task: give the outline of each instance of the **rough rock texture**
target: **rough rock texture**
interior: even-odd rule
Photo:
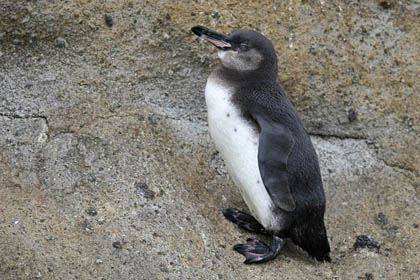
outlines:
[[[0,279],[364,279],[371,274],[377,279],[418,279],[420,275],[420,139],[420,2],[416,0],[396,1],[316,0],[288,1],[137,1],[131,0],[97,1],[80,0],[62,1],[17,1],[5,0],[0,2],[0,184]],[[330,265],[316,262],[290,243],[277,259],[266,264],[245,266],[242,256],[232,251],[231,246],[252,236],[224,220],[220,211],[228,207],[246,208],[230,179],[207,133],[206,112],[203,95],[205,80],[217,61],[214,49],[191,34],[188,29],[195,24],[202,24],[224,32],[239,28],[257,29],[273,40],[278,52],[279,78],[302,117],[319,154],[328,202],[326,220],[334,260]],[[353,249],[355,238],[364,233],[380,243],[381,250]]]

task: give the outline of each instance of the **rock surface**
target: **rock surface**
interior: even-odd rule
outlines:
[[[377,279],[418,279],[420,275],[420,228],[420,109],[420,3],[414,0],[400,1],[223,1],[135,1],[131,0],[97,1],[15,1],[7,0],[0,3],[0,178],[0,279],[356,279],[371,275]],[[242,257],[230,248],[251,235],[224,220],[221,211],[228,207],[246,209],[207,133],[206,112],[203,95],[205,80],[217,61],[214,49],[191,34],[188,29],[195,24],[202,24],[223,32],[241,28],[257,29],[273,40],[279,56],[279,77],[312,137],[319,156],[328,201],[326,220],[334,261],[330,264],[318,263],[289,243],[277,259],[262,265],[244,266]],[[355,236],[369,235],[380,243],[380,251],[352,250]],[[386,219],[386,223],[378,223],[378,214]],[[96,215],[88,214],[85,209],[95,209]],[[112,19],[112,26],[106,21],[105,15]]]

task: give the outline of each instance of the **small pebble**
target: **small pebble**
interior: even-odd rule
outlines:
[[[29,82],[27,83],[26,83],[24,87],[27,88],[31,88],[33,85],[33,83]]]
[[[96,211],[95,207],[88,207],[90,208],[86,209],[86,213],[89,215],[93,216],[97,215],[97,209]]]
[[[358,235],[356,238],[356,240],[353,246],[354,250],[357,250],[358,248],[362,248],[369,247],[367,248],[372,249],[374,248],[378,250],[380,249],[380,245],[379,243],[368,236],[366,235]]]
[[[405,117],[404,116],[403,121],[409,128],[412,128],[414,123],[414,122],[413,118],[409,117]]]
[[[57,38],[56,38],[54,42],[56,47],[60,48],[64,48],[68,46],[66,45],[68,45],[66,40],[63,38],[59,37]]]
[[[220,14],[217,12],[213,12],[211,15],[212,18],[216,19],[220,18]]]
[[[389,235],[394,236],[395,236],[399,233],[398,232],[399,227],[395,225],[391,226],[390,226],[386,228],[386,232],[387,231]]]
[[[348,120],[351,122],[355,121],[357,118],[357,114],[355,110],[354,109],[350,109],[348,112]]]
[[[160,269],[161,272],[168,273],[170,272],[168,268],[169,267],[163,266],[165,265],[161,265],[159,269]]]
[[[394,4],[390,1],[381,1],[379,4],[382,8],[387,9],[391,8],[393,5]]]
[[[100,218],[96,221],[99,222],[97,223],[101,225],[105,223],[105,219],[104,218]]]
[[[151,190],[149,189],[147,184],[146,183],[136,182],[134,185],[135,191],[134,189],[135,194],[141,195],[148,199],[154,199],[155,197],[155,193]]]
[[[112,245],[114,248],[118,249],[122,249],[122,245],[120,241],[115,241],[117,242],[113,242]]]
[[[150,124],[153,126],[157,125],[158,122],[151,116],[149,116],[148,119]]]
[[[94,232],[93,228],[91,224],[89,224],[88,220],[84,220],[82,221],[78,224],[78,228],[79,227],[81,231],[88,233],[92,233]]]
[[[386,225],[388,222],[386,216],[381,212],[379,213],[378,214],[376,218],[376,222],[380,224]]]
[[[366,273],[365,276],[365,280],[375,280],[375,278],[373,274],[371,273]]]
[[[113,21],[111,16],[107,15],[105,15],[105,22],[108,27],[112,27],[113,25]]]
[[[312,121],[314,122],[312,123],[315,128],[317,129],[321,129],[323,127],[323,123],[321,121],[317,120],[314,120],[316,121]]]
[[[104,262],[100,259],[96,259],[95,263],[97,264],[101,264]]]
[[[317,53],[316,48],[313,46],[312,45],[309,49],[309,51],[312,55],[316,55]]]

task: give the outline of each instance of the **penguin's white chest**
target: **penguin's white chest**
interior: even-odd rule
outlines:
[[[227,166],[229,173],[240,190],[244,199],[252,214],[265,228],[273,230],[277,228],[278,222],[276,218],[273,214],[273,203],[263,183],[260,173],[258,163],[258,152],[259,136],[257,131],[245,120],[241,116],[239,109],[230,101],[232,92],[229,88],[224,87],[215,81],[210,77],[207,82],[205,93],[206,101],[208,109],[208,116],[209,130],[212,138],[216,146]]]

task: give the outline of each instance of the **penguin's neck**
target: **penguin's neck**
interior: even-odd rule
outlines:
[[[277,81],[277,68],[268,66],[264,68],[253,70],[243,71],[239,71],[234,69],[226,68],[221,62],[215,69],[212,74],[212,76],[222,81],[226,84],[232,87],[236,87],[249,86],[253,84],[264,83],[271,83]]]

